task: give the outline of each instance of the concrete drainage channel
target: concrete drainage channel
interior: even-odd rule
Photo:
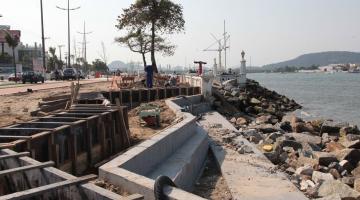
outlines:
[[[145,199],[154,199],[154,188],[155,180],[158,176],[165,175],[172,179],[178,188],[166,186],[164,190],[165,195],[172,199],[203,199],[185,191],[191,191],[194,183],[201,173],[208,150],[208,140],[206,132],[196,123],[196,117],[188,113],[176,112],[184,118],[181,122],[159,133],[150,139],[138,145],[106,164],[99,168],[99,174],[100,178],[120,187],[124,190],[131,193],[138,193],[144,196]],[[171,105],[167,104],[170,108],[175,110]]]

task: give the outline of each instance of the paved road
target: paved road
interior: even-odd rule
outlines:
[[[3,95],[8,95],[17,93],[26,92],[28,88],[32,89],[33,91],[42,90],[51,89],[55,88],[68,87],[71,85],[71,81],[60,81],[62,82],[48,81],[50,82],[46,82],[43,84],[40,83],[36,84],[14,85],[4,88],[0,88],[0,96]],[[82,80],[81,79],[80,84],[87,84],[91,83],[102,82],[108,80],[105,78],[102,78],[98,79],[90,79]]]

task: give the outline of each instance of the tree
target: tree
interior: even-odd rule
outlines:
[[[57,56],[55,55],[56,51],[56,48],[50,47],[49,50],[50,56],[49,54],[48,65],[47,63],[48,69],[46,70],[51,71],[52,71],[56,69],[57,60]]]
[[[15,48],[18,46],[19,42],[19,37],[17,35],[13,36],[8,32],[6,32],[6,34],[5,39],[8,44],[11,49],[12,47],[13,59],[13,63],[15,71],[15,80],[17,83],[17,73],[15,57]]]
[[[144,68],[144,70],[147,64],[146,61],[146,53],[152,52],[151,51],[151,41],[152,43],[151,35],[145,33],[140,29],[139,28],[136,32],[130,31],[127,35],[123,37],[115,38],[115,41],[125,45],[133,52],[140,53],[142,56]],[[170,56],[174,54],[174,52],[175,46],[167,43],[164,39],[158,36],[155,39],[155,51],[161,52],[165,56]]]
[[[168,34],[172,34],[181,32],[184,30],[185,22],[183,18],[183,9],[181,5],[174,3],[170,0],[161,0],[158,4],[157,0],[138,0],[128,8],[123,10],[123,14],[117,18],[118,23],[116,27],[121,30],[126,29],[131,31],[135,31],[140,28],[144,30],[150,29],[151,33],[151,62],[155,72],[157,72],[157,68],[155,56],[156,48],[155,42],[156,44],[157,33]]]
[[[92,66],[93,64],[93,69],[94,71],[107,72],[108,70],[108,68],[105,62],[104,62],[99,59],[95,59],[97,60],[93,61]]]

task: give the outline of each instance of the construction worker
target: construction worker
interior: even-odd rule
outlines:
[[[153,86],[153,67],[152,65],[148,65],[145,67],[146,77],[146,84],[147,88],[152,88]]]

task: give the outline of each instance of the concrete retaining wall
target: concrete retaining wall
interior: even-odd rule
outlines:
[[[205,131],[196,123],[196,118],[192,115],[188,113],[181,113],[181,107],[174,103],[168,106],[178,114],[182,116],[183,120],[179,123],[159,133],[150,139],[136,146],[103,166],[99,170],[99,176],[107,181],[120,187],[124,190],[133,193],[143,194],[145,199],[154,199],[154,193],[153,189],[155,180],[158,176],[163,175],[170,177],[178,187],[187,191],[191,191],[196,180],[200,175],[209,147],[207,135]],[[202,199],[202,198],[179,189],[170,187],[166,187],[164,192],[172,199]],[[201,96],[194,96],[192,100],[201,99]]]

